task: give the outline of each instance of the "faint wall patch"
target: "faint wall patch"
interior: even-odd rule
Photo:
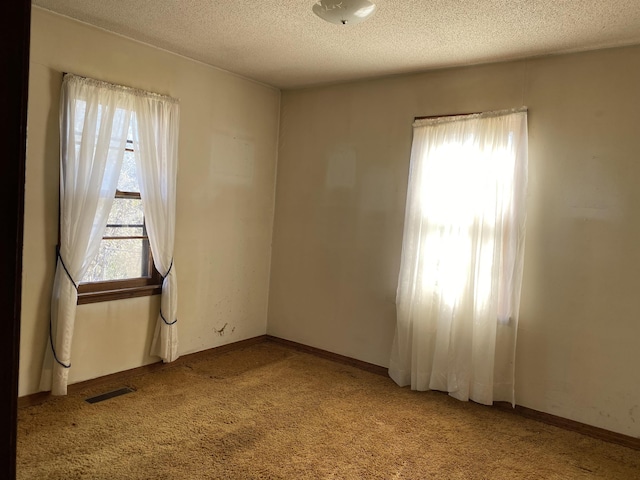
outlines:
[[[325,184],[327,188],[346,188],[350,189],[354,188],[356,184],[357,162],[357,153],[354,147],[340,146],[327,153],[327,170]]]
[[[361,210],[365,211],[384,212],[389,211],[394,207],[395,192],[394,177],[389,169],[379,166],[374,166],[367,169],[363,176],[360,194],[360,206]]]
[[[253,139],[223,132],[214,132],[212,136],[212,141],[210,167],[210,177],[219,177],[227,182],[237,185],[249,185],[253,183],[255,158],[255,148]]]
[[[590,219],[608,221],[617,220],[624,216],[624,201],[619,179],[622,174],[614,169],[610,158],[594,154],[590,158],[583,160],[579,168],[574,170],[570,179],[565,183],[563,189],[566,216],[573,218]]]

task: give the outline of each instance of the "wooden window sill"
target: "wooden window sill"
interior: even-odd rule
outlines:
[[[161,294],[162,290],[162,285],[143,285],[145,286],[140,286],[110,290],[106,290],[94,292],[88,292],[78,293],[78,299],[77,304],[79,305],[124,299]]]

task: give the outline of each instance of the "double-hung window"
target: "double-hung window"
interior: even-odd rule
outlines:
[[[99,247],[98,253],[89,266],[78,288],[78,304],[89,303],[156,294],[161,293],[162,278],[155,268],[148,238],[138,180],[133,147],[132,133],[130,128],[114,201],[108,217],[106,230]]]
[[[418,390],[432,389],[446,391],[456,398],[490,405],[494,401],[513,401],[514,356],[523,265],[527,171],[527,109],[516,109],[478,114],[420,119],[415,122],[407,197],[402,254],[397,293],[397,329],[390,364],[390,375],[399,385],[409,385]]]
[[[60,132],[60,226],[55,278],[52,289],[48,352],[52,354],[45,362],[42,378],[42,389],[51,388],[54,395],[66,395],[71,358],[71,347],[77,304],[161,293],[161,299],[150,353],[169,363],[178,357],[177,319],[177,275],[173,259],[175,231],[175,212],[179,115],[179,101],[170,97],[69,74],[64,76],[61,91]]]

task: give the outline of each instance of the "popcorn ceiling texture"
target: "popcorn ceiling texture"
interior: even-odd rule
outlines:
[[[279,88],[286,89],[446,67],[491,62],[564,52],[586,50],[640,43],[640,0],[376,0],[377,10],[373,17],[362,24],[344,27],[324,22],[312,13],[313,0],[261,0],[249,1],[227,0],[106,0],[94,1],[72,0],[33,0],[35,5]]]

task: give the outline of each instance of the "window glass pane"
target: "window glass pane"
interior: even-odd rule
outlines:
[[[107,222],[105,237],[144,237],[135,239],[129,238],[107,238],[102,240],[96,257],[89,266],[82,283],[96,282],[146,277],[150,275],[149,266],[150,252],[148,240],[144,223],[144,217],[141,198],[115,198]],[[125,151],[122,168],[120,172],[117,188],[123,192],[139,192],[135,160],[133,151]],[[126,149],[131,150],[133,145],[132,138],[132,130],[130,126]]]
[[[139,192],[140,188],[137,179],[136,167],[135,162],[134,152],[130,151],[132,144],[127,142],[127,151],[125,151],[122,167],[118,181],[117,187],[119,191],[134,192]]]
[[[121,239],[109,240],[102,239],[99,251],[96,257],[90,265],[82,281],[83,282],[93,282],[111,280],[116,280],[148,276],[148,265],[149,261],[148,252],[148,241],[144,240]]]
[[[107,223],[107,228],[105,236],[134,236],[143,235],[144,218],[143,213],[142,203],[140,199],[130,198],[115,198]]]

